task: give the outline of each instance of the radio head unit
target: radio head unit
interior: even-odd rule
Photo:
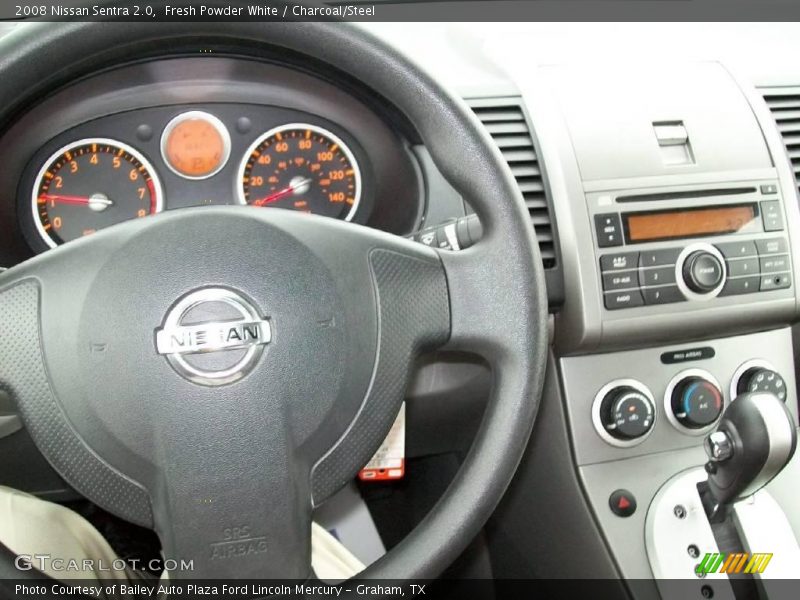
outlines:
[[[644,192],[595,193],[587,195],[594,223],[595,249],[602,290],[604,310],[611,311],[685,302],[705,302],[719,298],[757,294],[751,298],[773,297],[792,288],[792,268],[788,240],[785,233],[783,207],[776,181],[759,181],[752,185],[716,188],[664,190],[652,193]]]

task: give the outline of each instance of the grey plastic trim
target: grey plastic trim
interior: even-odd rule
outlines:
[[[22,429],[22,423],[20,419],[17,415],[2,415],[0,418],[0,438],[6,437]]]
[[[776,159],[774,168],[762,167],[702,173],[697,169],[677,173],[631,179],[612,179],[584,182],[575,154],[557,88],[564,66],[542,66],[517,79],[523,98],[536,126],[541,148],[541,160],[546,163],[552,195],[553,216],[556,222],[571,224],[559,229],[566,302],[557,317],[556,350],[561,355],[580,354],[687,340],[687,331],[697,332],[697,338],[744,333],[792,323],[798,316],[797,280],[799,276],[797,263],[792,266],[795,283],[791,289],[740,296],[719,296],[708,302],[685,302],[612,311],[606,311],[602,305],[602,289],[595,251],[591,242],[594,238],[590,208],[586,202],[587,195],[622,189],[651,191],[751,186],[779,178],[790,246],[794,248],[799,235],[800,217],[794,191],[786,182],[793,182],[791,172]],[[743,91],[751,105],[761,103],[762,109],[758,121],[760,128],[772,128],[766,145],[774,158],[776,150],[784,155],[782,162],[786,162],[785,151],[769,112],[759,96]],[[741,83],[730,87],[735,95],[737,87],[743,89]],[[686,62],[686,69],[694,68],[696,63]],[[726,77],[730,77],[723,66],[717,65]],[[752,237],[767,237],[774,234],[763,233]],[[626,246],[607,251],[627,251]],[[625,67],[617,64],[609,69]],[[704,239],[709,244],[715,239]]]
[[[786,382],[788,395],[786,405],[797,420],[797,402],[794,358],[792,348],[792,333],[790,328],[726,338],[695,341],[601,354],[562,357],[559,366],[573,442],[575,460],[578,465],[626,459],[631,457],[665,452],[695,446],[702,450],[702,440],[698,437],[687,435],[672,425],[668,419],[658,419],[651,435],[640,445],[626,449],[610,446],[596,434],[590,416],[591,401],[599,389],[612,380],[631,378],[640,381],[650,389],[658,400],[657,412],[664,410],[662,398],[667,385],[680,372],[695,368],[711,373],[724,393],[730,386],[731,377],[743,361],[755,358],[770,361]],[[715,357],[674,364],[665,364],[660,361],[664,353],[707,345],[715,350]]]

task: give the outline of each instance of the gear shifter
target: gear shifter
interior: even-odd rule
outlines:
[[[770,393],[755,392],[740,395],[727,407],[716,430],[705,439],[705,447],[709,460],[706,466],[708,481],[701,491],[703,500],[710,522],[715,523],[725,519],[728,507],[738,500],[753,494],[772,480],[787,464],[795,451],[797,438],[792,416],[782,401]]]

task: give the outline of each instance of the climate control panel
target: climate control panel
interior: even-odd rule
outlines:
[[[596,433],[610,445],[622,448],[631,447],[641,443],[653,432],[658,414],[652,391],[642,382],[633,378],[622,378],[607,383],[596,393],[592,406],[592,420]],[[665,387],[663,397],[663,412],[671,426],[680,433],[691,436],[702,436],[716,426],[725,406],[725,395],[719,381],[709,372],[703,369],[692,368],[683,370],[674,375]],[[752,360],[742,364],[733,375],[728,401],[733,401],[740,393],[766,390],[785,402],[788,395],[786,383],[781,374],[764,361]]]
[[[795,383],[791,329],[778,330],[679,346],[668,346],[562,358],[560,362],[566,400],[579,465],[701,445],[702,438],[718,425],[725,408],[741,394],[750,391],[767,391],[786,403],[795,415],[798,409]]]

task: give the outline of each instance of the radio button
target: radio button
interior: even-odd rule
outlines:
[[[625,289],[638,288],[639,282],[638,271],[634,270],[630,271],[626,271],[603,273],[602,278],[603,289],[608,291]]]
[[[606,213],[604,214],[598,214],[594,216],[595,229],[597,234],[598,246],[601,248],[618,246],[622,246],[622,231],[619,213]]]
[[[756,257],[743,259],[726,261],[727,269],[729,277],[736,277],[758,275],[759,273],[759,259]]]
[[[751,293],[759,291],[760,287],[760,276],[751,276],[749,277],[741,277],[733,279],[728,279],[720,293],[720,296],[738,295]]]
[[[784,229],[782,211],[780,201],[775,200],[773,201],[762,201],[761,203],[762,218],[765,232],[779,231]]]
[[[640,256],[640,267],[649,267],[667,265],[674,265],[676,262],[681,250],[680,248],[669,248],[664,249],[642,252]]]
[[[791,287],[791,277],[787,272],[782,274],[762,275],[760,289],[762,291],[770,291],[784,289]]]
[[[788,252],[788,246],[785,238],[779,238],[773,238],[758,240],[755,241],[759,255],[774,254],[784,253]]]
[[[789,271],[790,267],[789,258],[788,254],[783,254],[781,255],[768,256],[760,259],[760,268],[762,274]]]
[[[757,255],[757,251],[755,243],[751,241],[727,242],[714,244],[717,248],[726,259],[743,258]]]
[[[610,271],[615,271],[633,269],[638,268],[639,256],[639,252],[621,252],[619,253],[608,254],[600,256],[600,262],[601,270],[605,272]]]
[[[719,285],[722,280],[723,274],[723,266],[718,258],[709,252],[702,250],[689,254],[683,266],[683,277],[686,284],[692,291],[699,293],[708,293],[714,291]]]
[[[644,298],[645,304],[650,305],[664,304],[684,301],[685,299],[677,286],[661,286],[663,287],[643,288],[642,291]]]
[[[613,292],[608,292],[604,293],[604,301],[605,307],[609,310],[614,310],[633,307],[642,306],[643,302],[642,296],[640,291],[638,289],[634,290]]]
[[[778,189],[777,184],[764,184],[760,186],[760,192],[765,195],[772,194],[778,194]]]
[[[675,273],[675,269],[673,266],[661,267],[649,269],[642,269],[640,278],[642,286],[655,286],[669,284],[673,284],[676,282]]]

